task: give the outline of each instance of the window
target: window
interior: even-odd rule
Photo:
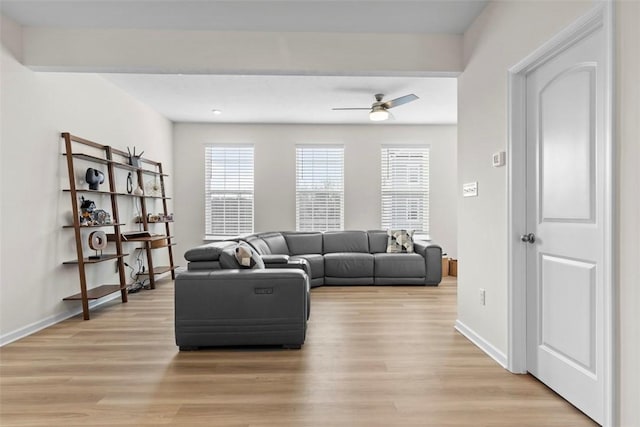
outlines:
[[[296,147],[296,230],[301,231],[326,231],[343,229],[344,217],[344,193],[343,188],[344,150],[342,146],[319,146],[305,145]]]
[[[206,177],[205,192],[205,232],[207,236],[224,235],[234,235],[253,232],[254,180],[254,146],[240,145],[210,145],[205,147],[205,173]]]
[[[381,185],[382,229],[401,229],[414,230],[420,233],[428,234],[429,230],[429,146],[383,146],[381,150],[381,168],[382,174]]]

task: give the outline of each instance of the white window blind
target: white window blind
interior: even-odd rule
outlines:
[[[342,146],[319,146],[305,145],[296,147],[296,230],[301,231],[326,231],[343,229],[344,219],[344,186],[343,182],[344,158],[344,150]]]
[[[206,178],[205,193],[205,234],[209,236],[220,235],[234,235],[253,232],[254,214],[254,146],[240,145],[210,145],[205,147],[205,172]]]
[[[382,173],[381,186],[381,195],[382,219],[381,224],[383,229],[405,229],[427,234],[429,233],[429,146],[383,146],[381,150],[381,169]]]

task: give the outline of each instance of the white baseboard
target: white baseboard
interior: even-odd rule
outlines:
[[[455,329],[488,355],[504,368],[507,369],[507,356],[459,320],[456,320]]]
[[[13,331],[0,336],[0,347],[1,347],[30,335],[55,324],[75,316],[82,313],[82,309],[81,306],[71,311],[56,314]],[[121,294],[117,292],[113,294],[89,303],[90,309],[97,307],[116,298],[120,298]]]

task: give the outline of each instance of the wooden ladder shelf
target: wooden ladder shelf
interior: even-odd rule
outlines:
[[[161,199],[164,218],[170,218],[167,203],[168,198],[165,192],[164,180],[168,175],[164,174],[161,162],[139,157],[139,165],[133,166],[128,163],[130,153],[66,133],[61,134],[64,141],[69,183],[69,188],[62,190],[70,194],[74,223],[63,228],[74,228],[77,258],[63,263],[77,265],[80,282],[80,292],[63,299],[66,300],[80,300],[82,304],[83,318],[89,321],[90,315],[89,301],[98,299],[119,291],[123,303],[128,302],[128,297],[125,264],[125,257],[130,254],[123,252],[123,244],[136,243],[143,246],[146,255],[147,269],[144,275],[148,277],[150,288],[155,289],[157,275],[169,272],[174,280],[176,266],[173,261],[173,237],[170,232],[170,225],[174,220],[163,220],[165,235],[139,239],[124,239],[122,229],[126,224],[120,217],[118,203],[120,197],[132,197],[139,200],[141,213],[139,221],[144,231],[149,232],[150,225],[155,224],[148,221],[147,199]],[[79,197],[85,195],[96,195],[110,198],[111,222],[86,225],[81,222]],[[137,185],[144,189],[144,175],[151,175],[159,179],[160,195],[138,195],[127,192],[119,192],[116,183],[116,169],[124,169],[137,175]],[[76,183],[76,160],[106,166],[105,180],[109,190],[92,190],[78,187]],[[109,241],[114,243],[115,252],[101,255],[98,259],[85,255],[83,230],[94,229],[111,228],[114,232],[109,234]],[[93,264],[116,260],[118,275],[118,283],[100,285],[89,288],[87,281],[86,267]],[[154,266],[152,251],[156,249],[167,249],[169,266]],[[163,244],[157,246],[157,240],[166,240]]]

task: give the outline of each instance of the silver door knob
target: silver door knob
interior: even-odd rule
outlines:
[[[535,241],[535,237],[534,233],[528,233],[530,234],[525,234],[520,236],[521,241],[530,243],[534,243]]]

